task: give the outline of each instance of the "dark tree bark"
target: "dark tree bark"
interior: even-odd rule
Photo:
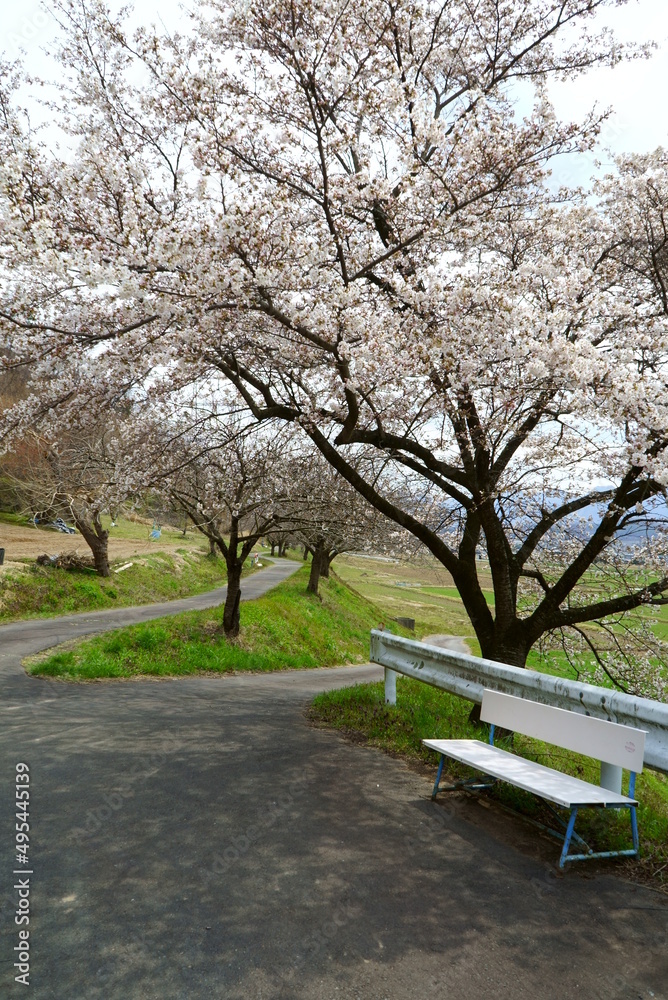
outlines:
[[[226,544],[222,536],[217,537],[216,542],[225,559],[227,570],[227,590],[223,614],[223,629],[225,636],[229,639],[233,639],[238,636],[240,629],[240,613],[241,579],[244,564],[253,547],[260,536],[260,531],[240,538],[239,533],[239,519],[232,516],[229,537],[229,543]]]
[[[227,591],[223,615],[223,628],[225,635],[229,638],[234,638],[238,636],[240,629],[240,606],[241,588],[240,584],[243,565],[243,561],[240,562],[238,558],[230,556],[227,560]]]
[[[231,516],[229,526],[229,541],[223,533],[224,527],[220,520],[202,519],[199,515],[197,504],[192,498],[174,490],[171,496],[187,513],[195,528],[209,540],[210,554],[215,554],[216,549],[220,551],[225,561],[227,570],[227,588],[226,597],[223,607],[223,632],[228,639],[236,639],[240,630],[240,613],[241,579],[244,565],[256,543],[268,534],[274,517],[256,523],[255,529],[246,534],[241,534],[240,526],[245,514]],[[277,543],[269,539],[273,551]]]
[[[326,554],[323,540],[319,540],[313,549],[310,575],[307,587],[307,592],[318,595],[319,580],[322,574],[323,564],[326,560]]]
[[[331,550],[324,550],[322,554],[321,575],[324,578],[329,579],[331,564],[338,554],[339,554],[337,549]]]
[[[108,556],[108,542],[109,532],[103,528],[98,513],[90,520],[74,515],[75,525],[91,550],[96,571],[101,577],[109,577],[111,573]]]

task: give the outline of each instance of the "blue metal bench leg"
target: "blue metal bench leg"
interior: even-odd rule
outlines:
[[[630,814],[632,833],[634,851],[639,855],[639,840],[636,807],[634,806],[630,808]]]
[[[572,808],[565,836],[559,863],[559,867],[563,868],[568,855],[568,852],[577,816],[578,810],[577,806]]]
[[[437,794],[441,777],[445,759],[444,755],[441,755],[436,778],[431,797],[433,801]]]

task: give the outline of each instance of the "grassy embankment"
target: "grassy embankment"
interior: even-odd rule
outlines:
[[[111,535],[112,542],[119,540],[128,543],[123,550],[131,552],[120,558],[111,558],[112,575],[108,578],[100,578],[93,569],[68,570],[36,565],[34,559],[19,559],[0,576],[0,622],[4,622],[113,607],[138,605],[185,597],[221,586],[227,581],[224,559],[207,557],[204,542],[191,534],[186,538],[177,529],[163,529],[162,539],[153,543],[149,541],[150,525],[121,520]],[[45,551],[78,550],[81,555],[89,555],[88,550],[80,535],[70,536],[54,532],[40,531]],[[3,513],[0,517],[2,523],[20,526],[28,523],[18,515]],[[160,551],[160,544],[167,543],[172,551]],[[133,564],[119,572],[114,571],[129,563]],[[140,554],[131,554],[136,543]]]
[[[121,573],[103,579],[90,570],[66,570],[30,565],[24,570],[5,574],[0,582],[0,623],[115,607],[140,605],[189,596],[222,586],[227,580],[224,560],[182,550],[169,554],[157,552],[133,561],[134,565]]]
[[[378,609],[334,578],[321,581],[321,599],[307,593],[308,569],[304,568],[261,598],[241,605],[241,634],[236,642],[229,643],[222,633],[222,608],[184,614],[122,629],[78,643],[74,648],[55,652],[45,658],[35,658],[28,666],[30,673],[72,680],[217,673],[245,670],[263,671],[310,668],[365,661],[368,657],[369,631],[379,624]]]

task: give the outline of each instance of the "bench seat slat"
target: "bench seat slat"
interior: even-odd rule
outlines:
[[[425,746],[479,770],[488,775],[503,780],[565,808],[581,806],[605,806],[638,805],[637,801],[604,788],[597,786],[477,740],[422,740]]]

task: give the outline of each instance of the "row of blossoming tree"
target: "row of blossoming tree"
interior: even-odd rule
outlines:
[[[351,486],[323,460],[308,438],[290,426],[258,425],[228,411],[218,412],[217,399],[204,406],[201,399],[187,406],[181,398],[180,413],[133,412],[109,445],[114,454],[113,483],[126,496],[156,492],[171,506],[184,512],[194,527],[209,540],[212,552],[219,552],[227,563],[227,591],[223,614],[223,628],[226,636],[237,636],[240,626],[241,575],[245,563],[256,544],[263,538],[281,535],[308,546],[313,554],[307,590],[317,595],[320,575],[327,575],[331,561],[342,551],[388,549],[400,543],[402,533],[389,521],[367,504]]]
[[[549,167],[594,148],[605,113],[559,122],[548,99],[551,78],[573,78],[590,67],[640,56],[597,27],[600,12],[625,0],[373,0],[357,5],[345,0],[201,0],[194,6],[190,33],[131,30],[99,0],[57,0],[61,88],[51,107],[68,155],[44,147],[12,95],[14,67],[3,71],[0,188],[3,216],[1,325],[14,359],[31,366],[41,389],[2,418],[7,441],[54,417],[76,427],[121,403],[174,406],[192,390],[219,391],[261,425],[297,425],[341,478],[373,509],[421,542],[451,574],[485,656],[523,666],[533,646],[557,641],[576,665],[591,661],[627,688],[661,691],[658,640],[649,625],[651,608],[666,601],[665,495],[668,482],[668,154],[623,157],[589,191],[556,189]],[[494,600],[487,601],[480,578],[481,553],[490,563]]]

